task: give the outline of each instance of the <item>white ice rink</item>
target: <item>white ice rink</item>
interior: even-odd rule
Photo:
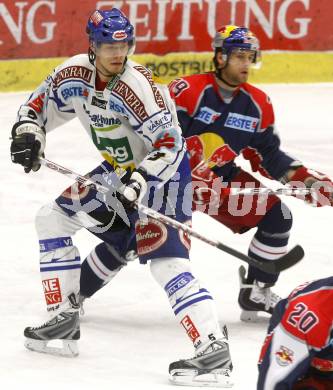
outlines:
[[[126,389],[166,389],[172,387],[168,382],[168,366],[170,362],[193,355],[191,343],[174,319],[165,294],[151,277],[149,268],[132,262],[116,279],[85,304],[86,314],[81,324],[80,357],[72,359],[49,356],[28,351],[24,347],[23,329],[30,325],[40,325],[45,318],[44,298],[40,281],[37,238],[34,229],[34,215],[40,206],[56,197],[72,181],[43,167],[39,172],[27,175],[20,166],[11,164],[9,152],[9,136],[17,108],[28,97],[26,93],[0,94],[1,123],[0,140],[0,235],[1,239],[0,306],[0,389],[106,389],[111,390]],[[270,94],[275,107],[276,119],[284,150],[298,157],[308,166],[333,176],[333,84],[310,85],[262,85],[263,89]],[[254,390],[256,385],[256,363],[267,325],[266,321],[256,324],[241,323],[239,319],[240,310],[237,304],[238,288],[238,268],[241,262],[218,250],[193,239],[192,258],[194,272],[215,297],[221,322],[225,321],[229,329],[231,350],[234,366],[234,390]],[[333,274],[332,235],[333,208],[315,209],[294,198],[284,198],[295,216],[290,245],[298,243],[304,247],[307,255],[300,264],[282,274],[275,290],[284,297],[294,287],[302,282]],[[91,170],[99,163],[100,157],[79,123],[74,121],[48,135],[46,153],[47,158],[82,173]],[[246,253],[248,244],[254,232],[236,236],[206,216],[194,215],[194,228]],[[83,259],[97,242],[96,238],[82,230],[75,238]]]

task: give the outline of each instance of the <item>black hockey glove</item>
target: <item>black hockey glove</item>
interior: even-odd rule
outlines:
[[[142,199],[145,194],[147,190],[147,183],[145,177],[145,173],[141,170],[135,170],[129,174],[124,176],[121,180],[124,184],[119,190],[118,194],[118,198],[123,205],[125,209],[129,210],[134,208],[136,201]]]
[[[40,164],[38,162],[38,158],[43,155],[46,140],[45,137],[45,131],[34,122],[30,121],[22,121],[15,124],[12,130],[12,141],[10,149],[11,157],[13,163],[17,163],[23,166],[26,173],[29,173],[31,170],[36,171],[40,168]]]

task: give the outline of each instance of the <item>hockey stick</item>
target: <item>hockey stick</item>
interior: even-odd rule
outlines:
[[[274,261],[267,261],[263,262],[248,256],[216,240],[211,239],[199,233],[190,227],[167,216],[147,207],[140,203],[136,203],[136,207],[138,211],[152,218],[160,221],[178,230],[181,230],[185,233],[223,251],[267,273],[276,274],[292,266],[301,260],[304,256],[304,251],[301,246],[297,245],[288,252],[285,255]],[[40,164],[50,169],[58,172],[84,185],[90,185],[97,191],[105,194],[110,189],[69,169],[55,163],[45,158],[41,157],[39,159]]]
[[[306,195],[310,194],[314,191],[310,188],[301,187],[299,188],[293,187],[289,187],[274,189],[275,190],[268,188],[262,187],[260,188],[227,188],[226,191],[231,195],[283,195],[287,196]]]
[[[221,194],[224,196],[247,195],[273,195],[296,196],[304,196],[312,193],[316,191],[311,188],[304,187],[304,183],[303,186],[299,187],[295,186],[296,187],[287,186],[282,188],[274,189],[269,188],[265,187],[256,188],[250,187],[245,188],[231,187],[221,187]],[[200,177],[200,175],[196,176],[193,175],[193,172],[201,168],[206,166],[204,161],[202,161],[192,169],[192,177],[195,177],[196,179],[206,181],[204,178]],[[221,184],[220,178],[215,178],[218,179],[218,184]],[[209,158],[207,162],[211,162]],[[212,186],[214,190],[214,183]]]
[[[169,217],[159,213],[154,210],[140,204],[138,204],[138,210],[141,211],[152,218],[159,220],[169,225],[190,235],[235,257],[246,262],[251,265],[267,273],[275,274],[289,268],[299,262],[304,256],[304,249],[299,245],[297,245],[288,252],[285,255],[274,261],[267,261],[263,262],[259,260],[250,257],[216,240],[211,239],[197,232],[190,227],[177,221],[176,221]]]

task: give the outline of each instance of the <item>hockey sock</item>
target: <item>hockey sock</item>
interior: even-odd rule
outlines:
[[[40,253],[40,268],[44,293],[48,311],[53,315],[54,311],[58,310],[62,311],[78,309],[78,301],[80,270],[80,256],[78,250],[73,244],[71,236],[82,227],[75,217],[69,217],[54,203],[42,207],[37,214],[36,219],[36,229],[39,237]]]
[[[80,282],[80,294],[85,297],[90,297],[111,280],[121,269],[128,261],[120,256],[113,247],[103,242],[96,246],[94,250],[89,254],[82,264]]]
[[[258,229],[249,246],[248,255],[253,258],[260,260],[273,261],[277,259],[286,253],[290,232],[292,225],[292,216],[287,206],[280,202],[274,205],[267,213],[258,225]],[[277,281],[279,274],[274,275],[266,273],[254,267],[250,266],[248,272],[247,282],[251,283],[255,280],[266,283],[273,284]]]
[[[196,348],[199,348],[213,340],[220,339],[224,337],[220,329],[213,299],[209,291],[202,287],[197,279],[192,275],[189,260],[181,258],[160,258],[151,261],[151,272],[155,279],[164,289],[167,294],[169,301],[177,319],[184,329]]]

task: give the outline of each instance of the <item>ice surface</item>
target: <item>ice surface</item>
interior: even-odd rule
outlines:
[[[85,304],[86,314],[81,325],[80,356],[74,359],[59,358],[26,351],[23,345],[23,328],[30,325],[39,325],[45,318],[44,300],[39,275],[38,248],[34,226],[34,215],[40,206],[56,197],[71,181],[63,176],[43,168],[37,173],[26,175],[20,166],[11,164],[9,153],[9,137],[16,110],[28,95],[27,93],[0,94],[1,123],[0,140],[0,201],[1,267],[0,332],[2,336],[0,351],[0,384],[2,389],[16,388],[49,389],[162,389],[170,388],[167,372],[169,362],[194,355],[191,343],[174,319],[165,294],[152,278],[148,267],[133,263],[123,270],[118,277]],[[333,84],[314,84],[310,85],[262,85],[263,89],[270,94],[275,107],[276,119],[284,150],[296,156],[309,166],[333,177]],[[237,304],[239,260],[193,239],[192,258],[194,272],[215,297],[221,323],[225,321],[229,329],[232,358],[234,363],[235,390],[255,390],[257,360],[267,323],[251,324],[242,323],[239,319],[240,310]],[[306,257],[300,264],[282,274],[276,287],[276,292],[284,296],[299,283],[333,274],[332,241],[332,208],[314,209],[295,199],[285,197],[284,201],[291,207],[294,217],[291,244],[301,243],[306,251]],[[81,173],[85,173],[97,165],[101,158],[78,122],[74,121],[48,135],[46,157]],[[194,218],[194,228],[246,253],[253,231],[241,236],[235,235],[206,216],[198,214]],[[84,230],[75,237],[83,259],[98,241]],[[277,183],[269,182],[275,188]]]

